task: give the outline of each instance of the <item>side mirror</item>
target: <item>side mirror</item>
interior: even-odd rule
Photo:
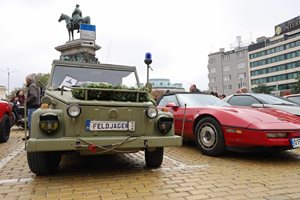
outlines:
[[[177,104],[173,102],[170,102],[166,104],[166,107],[171,108],[175,111],[177,111],[179,107],[180,106],[175,105]]]

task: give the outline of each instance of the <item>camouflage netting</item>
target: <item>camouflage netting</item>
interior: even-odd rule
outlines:
[[[147,88],[138,89],[133,87],[128,87],[124,85],[118,85],[114,86],[110,84],[102,83],[90,83],[78,88],[73,88],[72,90],[72,94],[75,98],[83,100],[85,99],[85,91],[87,90],[88,94],[87,95],[87,99],[90,100],[106,100],[111,101],[109,100],[118,101],[127,101],[136,102],[137,100],[137,95],[139,95],[138,100],[138,102],[143,102],[150,101],[150,96],[149,96]]]

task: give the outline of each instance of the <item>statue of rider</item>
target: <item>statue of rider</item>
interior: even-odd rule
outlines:
[[[72,22],[73,26],[77,28],[76,25],[78,25],[78,33],[79,31],[80,22],[82,19],[82,13],[80,9],[79,10],[79,6],[80,5],[76,4],[76,8],[74,10],[72,14]]]

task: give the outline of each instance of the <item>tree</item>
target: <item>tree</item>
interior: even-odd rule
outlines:
[[[292,93],[295,94],[300,93],[300,76],[299,76],[296,78],[297,82],[293,85],[292,89]]]
[[[36,75],[36,82],[35,80],[36,85],[40,88],[41,96],[43,96],[47,85],[48,83],[49,77],[50,79],[50,75],[49,73],[45,74],[39,73]]]
[[[48,81],[50,77],[50,74],[48,73],[44,74],[40,73],[38,73],[36,77],[36,84],[38,87],[45,88],[47,85]]]
[[[258,84],[254,89],[253,87],[253,92],[257,93],[261,93],[270,94],[271,93],[271,89],[267,86],[264,84]]]

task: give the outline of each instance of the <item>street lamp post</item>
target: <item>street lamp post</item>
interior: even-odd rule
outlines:
[[[8,76],[8,96],[10,93],[10,74],[14,72],[17,72],[15,71],[10,71],[10,68],[7,68]]]

